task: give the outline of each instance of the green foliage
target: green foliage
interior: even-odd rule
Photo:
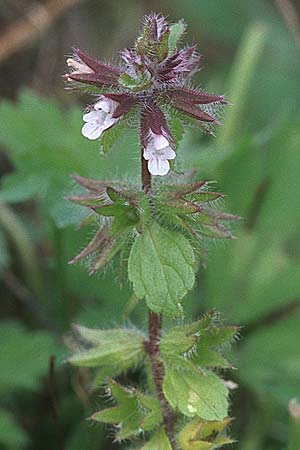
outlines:
[[[75,330],[85,344],[92,347],[86,350],[80,351],[69,358],[69,362],[75,366],[95,368],[101,368],[100,376],[102,377],[97,379],[98,384],[106,375],[115,375],[132,367],[137,365],[144,356],[144,345],[143,347],[144,336],[139,332],[133,330],[121,329],[102,330],[76,326]]]
[[[143,450],[158,450],[156,449],[165,450],[172,450],[172,448],[168,438],[164,430],[164,428],[160,428],[159,430],[154,433],[149,442],[148,442],[140,449]]]
[[[195,365],[201,368],[210,367],[231,368],[231,365],[223,356],[224,351],[233,341],[236,336],[238,329],[237,327],[228,327],[224,326],[218,322],[218,316],[216,312],[212,311],[196,322],[186,325],[176,327],[168,331],[161,340],[161,351],[165,364],[177,364],[179,369],[181,364],[184,365],[186,360],[190,360]]]
[[[98,144],[87,140],[80,134],[80,112],[78,108],[62,113],[57,104],[50,100],[42,98],[30,91],[25,91],[20,96],[19,102],[15,104],[3,101],[0,105],[0,118],[2,129],[6,131],[0,133],[0,142],[8,150],[16,171],[11,174],[5,176],[0,195],[0,201],[19,202],[33,197],[37,199],[46,216],[51,217],[60,228],[72,224],[78,224],[86,215],[84,210],[63,200],[63,195],[69,193],[72,189],[72,184],[68,181],[71,173],[79,173],[83,176],[98,176],[105,178],[116,166],[123,167],[122,174],[123,178],[130,171],[127,163],[128,154],[134,145],[129,135],[124,136],[119,148],[110,154],[109,158],[100,160]],[[114,143],[114,139],[111,134],[103,140],[105,149]]]
[[[16,322],[5,321],[1,323],[0,330],[1,349],[0,356],[0,364],[1,368],[0,375],[0,393],[5,394],[17,389],[27,389],[34,390],[38,388],[41,380],[41,377],[47,373],[51,356],[61,356],[61,351],[60,347],[56,341],[48,332],[42,331],[29,332]]]
[[[299,385],[298,381],[300,376],[300,354],[299,341],[300,337],[299,320],[299,308],[294,317],[287,318],[280,321],[276,324],[269,326],[250,335],[247,340],[238,353],[241,380],[248,385],[261,397],[273,399],[272,401],[276,400],[283,406],[287,404],[287,400],[297,395]]]
[[[22,447],[27,444],[28,440],[26,433],[22,429],[22,428],[17,425],[13,418],[11,414],[4,410],[0,408],[0,445],[5,445],[5,449],[9,450],[13,450],[18,449]]]
[[[204,372],[191,366],[189,371],[175,369],[167,366],[164,381],[164,392],[167,399],[172,406],[188,417],[199,417],[206,420],[223,420],[228,415],[228,391],[223,381],[210,371]]]
[[[128,439],[144,431],[150,431],[157,427],[162,420],[161,411],[159,402],[156,398],[145,395],[134,389],[124,388],[119,384],[112,380],[111,379],[108,383],[109,392],[118,402],[117,406],[97,412],[90,419],[105,423],[118,425],[120,428],[116,436],[118,440]]]
[[[186,24],[184,20],[180,20],[180,21],[174,24],[170,27],[170,33],[168,41],[169,47],[169,52],[172,53],[176,51],[177,47],[177,45],[181,39],[186,30]]]
[[[224,430],[232,420],[226,419],[218,422],[214,421],[204,421],[200,419],[194,419],[186,425],[184,427],[180,432],[178,436],[178,440],[181,450],[213,450],[221,447],[224,445],[233,443],[234,441],[224,435]]]
[[[194,256],[192,247],[185,237],[177,233],[165,229],[154,223],[150,223],[144,230],[142,234],[136,239],[130,253],[128,271],[129,269],[129,278],[133,285],[134,292],[138,298],[145,298],[147,304],[150,309],[157,313],[162,313],[173,317],[182,315],[181,306],[179,302],[194,284]]]
[[[299,395],[297,300],[299,296],[299,121],[299,55],[281,17],[271,3],[263,0],[244,3],[239,0],[206,2],[194,0],[172,2],[172,15],[185,16],[194,26],[189,38],[201,41],[201,53],[209,56],[208,45],[214,49],[210,56],[210,63],[201,73],[201,83],[208,79],[212,90],[226,92],[233,105],[238,104],[230,147],[226,149],[217,141],[188,133],[177,151],[184,168],[197,167],[201,172],[201,178],[218,180],[218,189],[226,194],[226,208],[244,217],[244,224],[239,225],[238,239],[232,243],[212,245],[206,273],[201,270],[199,287],[186,303],[187,315],[198,316],[200,312],[214,306],[232,323],[243,323],[241,343],[234,350],[234,364],[240,368],[234,374],[234,379],[239,385],[239,393],[234,395],[234,411],[240,411],[234,434],[241,440],[233,448],[241,450],[254,449],[281,450],[289,444],[287,404],[291,397]],[[0,138],[3,149],[7,151],[16,171],[2,179],[0,199],[10,202],[20,202],[35,197],[36,210],[20,204],[16,212],[39,247],[40,265],[47,281],[51,307],[42,310],[55,321],[59,321],[64,312],[70,320],[93,326],[113,326],[122,313],[122,307],[130,294],[128,289],[119,290],[113,275],[108,272],[105,277],[87,277],[82,267],[65,266],[65,261],[86,244],[87,238],[82,231],[74,233],[70,228],[60,231],[61,247],[57,246],[48,219],[52,217],[57,225],[78,224],[86,214],[85,209],[62,200],[62,196],[78,192],[68,180],[69,172],[105,179],[139,176],[138,149],[126,135],[107,158],[99,158],[97,144],[83,139],[80,134],[81,118],[80,108],[61,114],[55,103],[33,94],[23,94],[19,102],[12,104],[3,101],[0,107]],[[36,431],[28,448],[54,449],[58,444],[56,432],[41,390],[35,397],[19,386],[30,365],[36,365],[36,359],[18,351],[24,340],[18,338],[15,345],[9,345],[9,359],[0,352],[1,372],[5,372],[3,364],[9,364],[19,376],[19,381],[6,391],[2,402],[11,402],[22,423],[35,424]],[[83,420],[89,413],[80,408],[79,404],[88,402],[84,395],[78,399],[63,379],[56,378],[59,400],[60,426],[66,437],[65,448],[96,450],[110,445],[101,436],[101,427],[89,428]],[[244,55],[248,68],[255,62],[251,78],[243,69],[233,64],[235,50],[242,34],[249,24],[254,31],[265,29],[256,26],[256,19],[267,24],[269,36],[259,43],[253,41],[257,50],[265,46],[266,50],[261,62]],[[31,331],[21,331],[24,336],[41,335],[33,316],[5,285],[2,291],[3,317],[9,315],[23,322]],[[183,356],[179,350],[192,349],[185,362],[194,364],[200,351],[195,352],[197,330],[186,335],[173,334],[178,351],[172,345],[171,329],[163,337],[169,334],[168,347],[174,356],[172,367],[178,365],[178,358]],[[120,24],[118,17],[100,18],[95,14],[95,29],[105,37],[114,23],[117,31],[126,25],[129,30],[136,14],[133,2],[128,2],[128,20],[124,13]],[[232,82],[221,82],[233,66],[244,104],[232,98],[232,92],[238,91]],[[19,259],[11,252],[11,268],[5,256],[5,242],[0,251],[7,269],[19,275],[21,266]],[[72,384],[78,392],[90,382],[84,370],[72,377]],[[145,324],[145,307],[141,301],[130,317],[135,324]],[[17,448],[13,438],[18,434],[15,427],[3,429],[1,419],[0,434],[8,431],[12,449]],[[153,442],[151,449],[171,449],[166,437]],[[19,58],[17,73],[30,77]],[[219,347],[210,346],[210,350],[223,357]],[[40,374],[46,374],[48,362],[44,361]],[[88,439],[95,429],[99,432],[96,440]],[[62,283],[63,295],[58,295],[58,283]],[[37,375],[34,383],[36,392],[40,384]],[[246,426],[253,441],[248,444]],[[104,134],[103,140],[111,140],[110,134]],[[42,88],[50,89],[39,78]],[[298,450],[298,438],[292,449]],[[6,450],[9,441],[1,441]],[[20,278],[29,290],[30,284]],[[184,441],[185,448],[193,443]],[[295,308],[289,308],[294,299]],[[37,339],[34,350],[39,348]]]
[[[132,77],[126,73],[122,73],[120,77],[120,84],[126,88],[132,90],[133,92],[137,92],[142,91],[150,87],[152,83],[152,79],[142,74],[139,77],[135,78]]]

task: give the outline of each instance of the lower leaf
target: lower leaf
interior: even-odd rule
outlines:
[[[168,367],[165,368],[165,375],[163,387],[165,396],[172,407],[177,409],[186,416],[191,417],[197,416],[206,420],[222,420],[227,417],[228,405],[228,391],[223,381],[211,372],[203,373],[196,369],[184,372]]]

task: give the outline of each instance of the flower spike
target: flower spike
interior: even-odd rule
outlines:
[[[145,17],[142,32],[131,49],[124,49],[121,53],[121,61],[119,67],[99,61],[89,56],[77,48],[73,48],[73,57],[66,61],[71,70],[65,76],[66,80],[73,83],[77,89],[82,85],[83,89],[90,86],[94,93],[99,94],[98,100],[83,116],[84,124],[82,130],[82,135],[91,140],[100,138],[132,114],[139,115],[141,126],[140,140],[144,159],[148,161],[148,169],[152,175],[166,175],[170,169],[169,161],[175,159],[176,142],[172,136],[168,124],[168,114],[174,112],[177,121],[184,120],[184,116],[188,116],[196,120],[206,131],[210,131],[210,126],[220,124],[213,112],[226,103],[224,96],[211,94],[186,86],[186,80],[194,74],[198,68],[202,58],[194,46],[178,49],[178,44],[186,28],[185,24],[181,21],[172,25],[167,22],[164,16],[154,13]],[[212,105],[208,110],[206,105]]]

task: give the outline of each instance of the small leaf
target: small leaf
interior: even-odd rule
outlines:
[[[180,234],[175,232],[166,230],[155,223],[153,223],[145,229],[141,235],[137,237],[132,247],[129,258],[129,277],[137,297],[145,299],[149,308],[157,313],[163,313],[170,316],[181,316],[181,307],[179,302],[184,296],[193,286],[195,278],[194,273],[194,256],[192,247],[186,238]]]
[[[145,75],[140,77],[139,79],[134,78],[127,74],[128,73],[123,73],[120,77],[120,84],[134,92],[138,92],[142,90],[146,89],[150,87],[152,83],[152,79],[147,78]]]
[[[201,332],[200,340],[199,343],[203,346],[217,347],[225,344],[229,344],[233,342],[238,332],[239,327],[233,326],[213,326]]]
[[[145,431],[152,431],[156,427],[162,422],[162,412],[160,402],[155,398],[148,395],[143,394],[137,390],[135,390],[134,393],[135,396],[138,400],[145,413],[145,414],[141,422],[140,427]]]
[[[181,450],[213,450],[223,446],[224,445],[233,443],[233,440],[224,436],[220,435],[225,429],[231,421],[231,419],[227,418],[222,421],[209,421],[209,422],[196,418],[187,424],[180,432],[178,436],[178,440]]]
[[[203,316],[200,320],[187,324],[175,327],[167,331],[163,336],[160,343],[160,347],[162,354],[171,354],[169,353],[181,354],[189,351],[197,343],[199,339],[199,335],[203,333],[207,328],[211,327],[213,323],[217,316],[217,313],[213,310]]]
[[[223,381],[211,372],[203,373],[196,369],[194,371],[186,372],[182,376],[182,372],[166,367],[163,387],[165,395],[172,407],[180,410],[180,412],[189,417],[193,417],[197,416],[206,420],[222,420],[227,416],[228,404],[228,391]]]
[[[92,262],[89,271],[90,275],[94,274],[102,268],[111,261],[118,252],[122,249],[123,245],[126,240],[127,236],[123,234],[121,236],[106,240],[101,252],[100,256],[93,261]]]
[[[198,345],[196,356],[193,359],[193,363],[201,367],[215,367],[228,368],[232,368],[232,366],[222,355],[215,351],[209,349],[204,346],[200,347],[200,349]]]
[[[170,27],[169,42],[169,52],[172,53],[176,51],[178,42],[179,42],[186,30],[186,25],[184,21],[180,19],[180,21],[174,24]]]
[[[108,386],[114,398],[118,401],[118,405],[114,407],[103,410],[92,415],[91,419],[103,423],[121,425],[121,428],[117,435],[117,439],[125,439],[135,435],[139,432],[141,414],[138,409],[137,401],[133,396],[130,390],[123,387],[114,381],[110,379]]]
[[[160,62],[164,60],[167,56],[169,51],[169,35],[170,31],[166,31],[163,36],[156,48],[155,52],[155,56],[158,62]]]
[[[199,192],[187,195],[188,199],[188,200],[193,202],[198,203],[211,202],[223,197],[223,195],[222,194],[217,192],[203,191],[204,192]]]
[[[148,442],[143,446],[141,450],[172,450],[172,447],[168,438],[164,430],[164,428],[160,428],[152,437],[149,442]]]
[[[131,330],[120,329],[102,330],[97,330],[89,329],[84,327],[76,326],[76,330],[81,338],[88,343],[95,346],[91,349],[86,351],[82,351],[70,357],[69,362],[74,365],[82,367],[113,367],[120,368],[124,370],[137,364],[144,354],[144,347],[143,345],[144,337],[141,333]]]
[[[163,336],[160,342],[160,349],[162,354],[166,354],[175,353],[179,354],[187,352],[193,348],[198,340],[198,336],[194,333],[185,333],[187,332],[178,328],[180,327],[176,327],[176,328],[169,330],[167,334]]]
[[[231,239],[232,235],[230,231],[223,226],[223,225],[215,223],[216,224],[205,224],[201,225],[201,227],[200,232],[206,236],[209,237],[217,239]]]
[[[138,434],[142,431],[151,431],[161,423],[162,419],[161,409],[159,401],[155,398],[144,394],[135,389],[128,389],[124,387],[112,380],[110,380],[108,386],[113,396],[118,402],[117,406],[103,410],[94,414],[92,417],[93,420],[101,422],[120,426],[120,430],[117,435],[117,439],[125,439]]]

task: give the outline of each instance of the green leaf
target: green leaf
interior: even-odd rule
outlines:
[[[162,337],[160,344],[161,353],[164,354],[171,354],[169,353],[180,354],[185,353],[192,349],[196,345],[199,340],[199,335],[203,335],[213,324],[219,315],[213,310],[206,314],[200,319],[198,321],[183,325],[177,326],[167,331]]]
[[[138,434],[141,418],[141,414],[138,409],[137,401],[133,396],[131,391],[124,388],[113,380],[109,381],[108,386],[113,397],[117,400],[118,404],[117,406],[98,412],[92,415],[91,419],[103,423],[120,425],[121,428],[117,435],[118,439],[125,439]]]
[[[14,450],[18,448],[22,447],[28,442],[28,438],[25,432],[21,427],[17,425],[12,416],[12,415],[3,409],[0,409],[0,444],[3,444],[7,450]]]
[[[161,410],[159,401],[156,398],[145,395],[134,389],[128,389],[124,387],[112,380],[110,380],[108,386],[112,395],[118,402],[117,406],[103,410],[92,415],[92,419],[103,423],[119,425],[121,428],[117,435],[117,439],[126,439],[136,435],[143,431],[152,431],[162,420]]]
[[[168,438],[164,430],[164,428],[160,428],[151,438],[149,442],[148,442],[143,446],[141,450],[172,450],[172,447]]]
[[[173,408],[177,408],[180,412],[189,417],[193,417],[197,416],[206,420],[222,420],[227,416],[228,406],[228,391],[223,381],[211,372],[203,373],[196,369],[188,372],[183,372],[166,367],[163,387],[165,396]]]
[[[42,331],[34,331],[30,332],[26,331],[17,323],[8,321],[2,323],[0,327],[0,339],[1,343],[0,362],[0,392],[6,394],[17,389],[35,389],[39,387],[41,377],[47,373],[49,366],[49,361],[51,356],[61,356],[61,350],[58,344],[48,332]]]
[[[168,56],[169,50],[169,31],[166,31],[158,44],[155,50],[155,57],[156,57],[158,62],[162,61]]]
[[[120,76],[119,80],[122,85],[126,88],[130,89],[134,92],[138,92],[142,90],[144,90],[150,87],[152,83],[152,79],[150,77],[150,79],[144,75],[142,75],[138,78],[134,78],[127,74],[128,73],[124,73]]]
[[[231,326],[214,325],[202,331],[200,335],[200,339],[199,343],[203,346],[212,347],[217,347],[221,346],[225,344],[231,344],[234,340],[239,330],[239,327]]]
[[[145,414],[140,424],[141,428],[145,431],[150,431],[157,427],[163,420],[162,416],[162,412],[160,402],[155,398],[148,395],[143,394],[137,390],[134,390],[134,394],[143,410]]]
[[[193,287],[195,278],[194,273],[194,256],[192,247],[186,238],[178,233],[164,229],[155,223],[152,223],[145,229],[141,235],[137,237],[132,247],[129,258],[129,277],[137,297],[145,299],[149,308],[157,313],[162,313],[171,316],[180,316],[182,313],[179,301],[184,297],[188,290]]]
[[[194,358],[193,359],[194,364],[195,364],[201,367],[215,367],[228,368],[232,368],[232,365],[220,354],[219,353],[208,348],[203,345],[202,346],[198,345],[197,348],[197,352]]]
[[[182,37],[186,30],[186,25],[184,21],[180,19],[180,21],[174,24],[170,27],[169,42],[169,52],[172,53],[176,51],[177,47],[177,45]]]
[[[212,192],[206,191],[208,192],[202,191],[204,192],[200,192],[189,194],[186,196],[190,202],[191,201],[197,203],[212,202],[222,197],[222,194],[217,192]]]
[[[223,446],[235,442],[231,439],[226,437],[223,432],[231,421],[231,419],[227,418],[222,421],[209,421],[209,422],[196,418],[187,424],[180,432],[178,436],[178,441],[181,450],[213,450]]]
[[[86,342],[93,345],[91,349],[77,353],[69,358],[69,362],[74,365],[82,367],[94,367],[113,368],[125,370],[137,364],[144,355],[144,336],[140,333],[136,331],[123,329],[97,330],[84,327],[76,326],[76,330],[81,338]]]

